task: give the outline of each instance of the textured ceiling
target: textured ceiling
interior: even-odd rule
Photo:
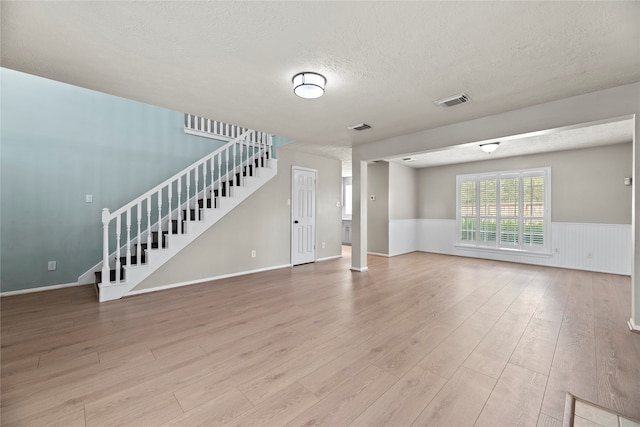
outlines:
[[[173,109],[265,131],[295,140],[297,145],[344,156],[352,145],[375,141],[640,80],[640,2],[146,2],[1,2],[1,64],[5,67]],[[291,79],[295,73],[309,70],[324,74],[328,79],[326,96],[315,100],[300,99],[292,94]],[[450,109],[439,108],[432,101],[461,92],[469,94],[472,102]],[[348,131],[347,126],[365,122],[374,128],[363,132]]]
[[[483,152],[479,147],[483,142],[460,145],[445,149],[403,157],[388,159],[393,162],[416,168],[429,167],[526,155],[548,152],[568,150],[623,143],[631,143],[633,136],[633,123],[631,119],[602,123],[551,132],[502,140],[497,150],[490,154]],[[404,161],[403,158],[413,158],[411,162]]]

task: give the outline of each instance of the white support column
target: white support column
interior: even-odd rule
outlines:
[[[178,224],[177,228],[178,230],[178,234],[182,234],[182,202],[181,198],[182,190],[182,176],[181,174],[178,178],[177,187],[178,203],[177,201],[178,219]]]
[[[211,156],[210,163],[210,192],[211,204],[211,208],[215,208],[214,191],[215,176],[214,175],[215,158]]]
[[[172,211],[172,192],[173,182],[172,182],[167,185],[168,191],[168,221],[167,228],[168,234],[174,234],[173,232],[172,217],[171,213]]]
[[[102,211],[103,235],[103,255],[102,276],[101,283],[109,283],[110,281],[109,251],[109,232],[110,212],[108,208],[104,208]]]
[[[158,218],[158,225],[157,229],[158,235],[158,249],[162,249],[162,193],[162,189],[160,189],[157,193]]]
[[[131,236],[130,238],[131,230],[131,208],[129,208],[126,212],[126,230],[127,234],[126,239],[127,239],[126,248],[126,264],[128,268],[131,264]]]
[[[634,116],[633,151],[632,197],[632,257],[631,288],[632,302],[631,318],[629,321],[629,327],[634,331],[640,333],[640,232],[640,115],[636,114]]]
[[[147,208],[147,251],[148,253],[151,249],[152,240],[151,227],[151,217],[152,213],[151,202],[151,196],[149,196],[148,195],[146,204]]]
[[[185,203],[186,207],[185,214],[186,218],[185,220],[188,224],[191,220],[190,209],[190,190],[191,172],[189,169],[186,174],[186,199]]]
[[[352,201],[353,213],[352,217],[353,221],[352,233],[352,265],[351,270],[363,272],[368,270],[367,261],[367,251],[368,247],[367,238],[367,181],[368,177],[367,162],[354,159],[353,164],[352,187]]]
[[[142,264],[142,260],[141,253],[142,255],[141,244],[141,225],[142,215],[141,211],[142,207],[142,202],[140,201],[137,205],[136,211],[137,217],[137,235],[136,256],[137,264],[140,265]]]
[[[121,250],[120,246],[121,234],[121,214],[117,214],[116,221],[116,261],[115,266],[116,270],[115,275],[115,283],[119,283],[121,279]]]
[[[194,220],[197,221],[199,220],[199,215],[198,217],[199,209],[198,197],[199,191],[199,166],[194,167],[194,182],[195,186],[194,191]]]

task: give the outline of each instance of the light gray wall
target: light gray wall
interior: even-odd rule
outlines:
[[[388,254],[389,248],[388,230],[389,218],[389,163],[369,164],[368,171],[368,196],[376,196],[373,201],[368,197],[368,251],[377,253]]]
[[[291,196],[291,167],[298,166],[318,170],[317,201],[317,255],[319,259],[341,255],[341,193],[341,161],[299,152],[284,146],[278,149],[278,174],[228,215],[212,227],[134,289],[139,290],[261,269],[289,265],[291,261],[290,241],[291,219],[291,206],[287,203]],[[251,250],[256,250],[256,258],[251,258]]]
[[[456,175],[551,166],[552,184],[552,221],[559,222],[631,224],[631,186],[623,186],[623,178],[632,175],[632,143],[609,146],[549,153],[419,169],[417,174],[418,192],[419,218],[432,219],[456,219]]]
[[[418,205],[417,198],[418,194],[417,187],[417,169],[394,163],[389,163],[389,220],[412,219],[417,218],[418,212]]]

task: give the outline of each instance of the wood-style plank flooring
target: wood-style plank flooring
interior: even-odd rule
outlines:
[[[629,277],[422,253],[414,253],[392,258],[370,257],[368,273],[351,272],[348,248],[344,258],[147,294],[99,305],[90,286],[1,298],[1,426],[153,426],[157,425],[374,426],[562,426],[566,391],[633,419],[640,419],[640,335],[630,333],[625,322],[630,316],[630,282]]]

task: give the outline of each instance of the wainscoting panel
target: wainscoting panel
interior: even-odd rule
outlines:
[[[584,270],[626,275],[631,274],[631,224],[608,224],[552,223],[552,254],[546,256],[526,254],[506,253],[496,251],[454,247],[457,233],[455,220],[429,219],[418,219],[416,224],[417,244],[416,249],[421,251],[473,257]],[[390,226],[390,243],[392,235]]]
[[[389,221],[389,256],[393,256],[416,251],[417,250],[418,242],[417,225],[420,220],[416,219],[406,219],[404,220],[393,220]]]

